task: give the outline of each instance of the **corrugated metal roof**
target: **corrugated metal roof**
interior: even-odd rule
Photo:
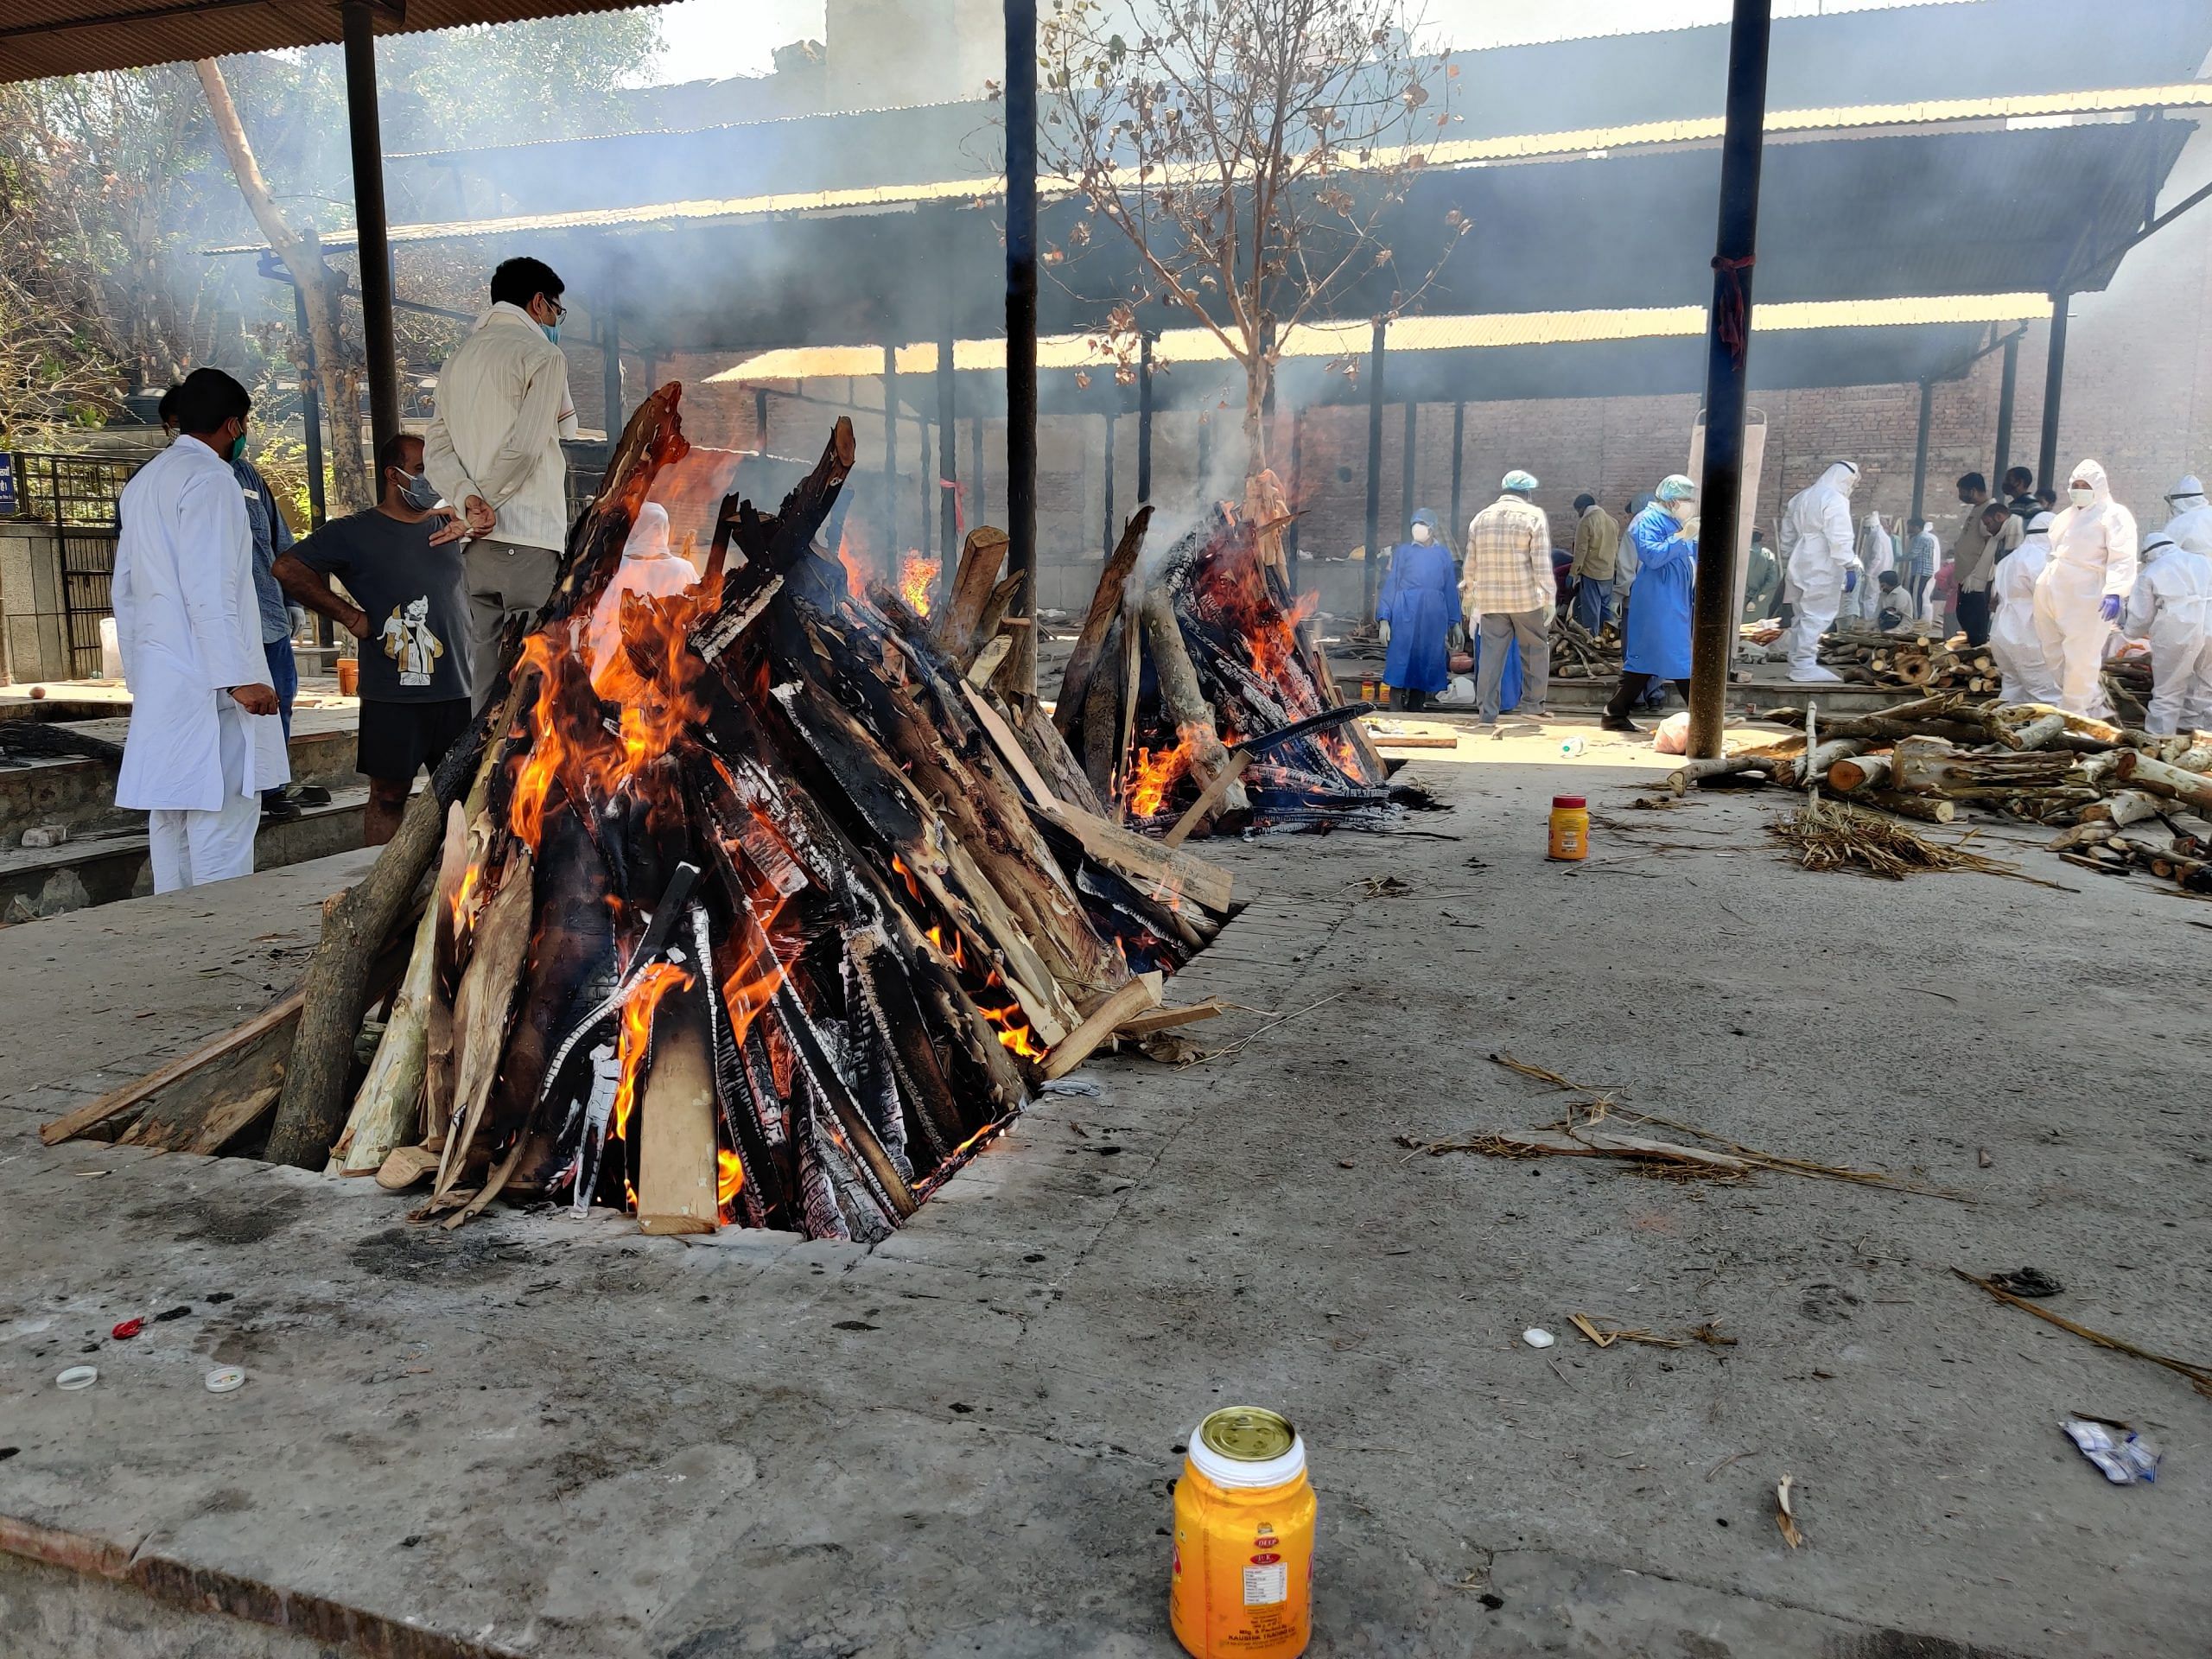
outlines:
[[[1707,312],[1699,306],[1677,307],[1401,318],[1389,326],[1385,347],[1389,354],[1703,336]],[[2018,293],[1850,301],[1781,302],[1753,307],[1753,332],[1762,334],[1944,324],[1986,324],[2048,320],[2053,306],[2048,295]],[[882,372],[882,348],[875,346],[783,349],[756,354],[707,378],[707,385],[874,377]],[[1286,333],[1281,348],[1285,359],[1329,359],[1364,354],[1371,343],[1370,323],[1362,321],[1304,326]],[[1058,335],[1039,340],[1039,369],[1110,371],[1114,356],[1089,335]],[[1163,334],[1154,354],[1161,364],[1224,362],[1230,355],[1210,331],[1188,327]],[[1006,366],[1003,339],[957,340],[954,358],[956,370],[999,372]],[[938,358],[935,343],[900,346],[894,354],[901,375],[934,373]]]
[[[389,234],[394,244],[535,233],[582,228],[616,229],[707,220],[730,221],[798,214],[888,208],[903,210],[925,203],[998,198],[1001,178],[981,176],[934,181],[765,194],[723,199],[696,199],[598,209],[394,226]],[[1769,112],[1764,127],[1770,134],[1827,136],[1906,127],[1955,127],[2026,119],[2125,114],[2145,109],[2212,108],[2212,84],[2186,83],[2075,92]],[[1715,145],[1722,135],[1721,121],[1700,119],[1450,143],[1430,153],[1430,170],[1612,154],[1666,147]],[[1041,196],[1071,194],[1070,182],[1039,177]],[[215,256],[259,253],[262,245],[247,243],[206,250]],[[351,246],[351,232],[337,232],[323,238],[327,247]]]
[[[10,0],[0,16],[0,81],[14,81],[339,42],[342,33],[340,7],[327,0]],[[376,33],[410,33],[629,9],[662,0],[407,0],[404,8],[376,8]]]

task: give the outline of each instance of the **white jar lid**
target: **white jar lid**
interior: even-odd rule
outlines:
[[[1300,1477],[1306,1468],[1304,1443],[1288,1421],[1278,1414],[1260,1407],[1225,1407],[1208,1415],[1190,1436],[1187,1453],[1193,1468],[1217,1486],[1236,1489],[1258,1489],[1282,1485]]]

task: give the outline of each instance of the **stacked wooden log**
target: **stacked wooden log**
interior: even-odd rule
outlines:
[[[1618,628],[1609,624],[1594,635],[1567,614],[1555,614],[1550,630],[1550,673],[1554,678],[1618,680],[1622,671],[1623,645]]]
[[[2008,704],[1954,694],[1927,697],[1872,715],[1831,718],[1796,708],[1770,710],[1765,720],[1804,728],[1806,735],[1711,760],[1687,760],[1672,776],[1678,793],[1694,784],[1751,783],[1815,789],[1919,821],[1948,824],[1961,810],[1981,810],[2059,830],[2049,848],[2076,863],[2116,873],[2143,869],[2191,891],[2212,893],[2212,734],[2164,737],[2035,704]]]
[[[840,420],[819,464],[771,517],[732,495],[714,515],[706,575],[690,594],[621,602],[620,652],[594,662],[584,628],[640,506],[686,454],[672,385],[641,407],[570,543],[554,599],[508,647],[506,685],[362,883],[334,902],[305,987],[200,1056],[47,1127],[48,1141],[86,1133],[205,1150],[264,1147],[270,1158],[433,1187],[422,1213],[458,1224],[500,1196],[625,1208],[649,1231],[701,1231],[732,1223],[862,1240],[884,1236],[1046,1079],[1116,1039],[1156,1029],[1164,979],[1211,936],[1234,902],[1228,874],[1104,820],[1058,733],[998,670],[1019,645],[1004,616],[1003,535],[976,531],[940,615],[925,621],[880,585],[860,594],[816,537],[854,461],[851,427]],[[355,1041],[371,1001],[389,1008],[365,1070]]]
[[[1863,624],[1847,624],[1822,638],[1819,655],[1820,663],[1839,673],[1847,683],[1885,688],[1956,690],[1975,696],[1993,696],[1999,690],[2002,674],[1988,648],[1970,646],[1961,633],[1947,640],[1934,638],[1932,631],[1886,632]]]
[[[1175,843],[1194,831],[1379,826],[1394,811],[1385,763],[1353,715],[1365,705],[1347,705],[1288,590],[1274,520],[1220,518],[1192,531],[1157,556],[1143,553],[1150,508],[1134,515],[1104,569],[1065,671],[1053,719],[1076,748],[1093,791],[1134,827]]]

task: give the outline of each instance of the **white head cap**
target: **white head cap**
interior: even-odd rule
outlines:
[[[2203,486],[2197,476],[2192,474],[2183,477],[2166,495],[2170,502],[2192,498],[2202,498],[2204,494]]]
[[[2055,515],[2048,510],[2037,512],[2030,520],[2027,526],[2027,533],[2031,535],[2047,534],[2052,526]]]

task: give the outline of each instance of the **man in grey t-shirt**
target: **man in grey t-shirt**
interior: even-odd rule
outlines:
[[[418,769],[435,766],[468,724],[472,712],[469,612],[460,540],[467,527],[437,501],[423,472],[423,440],[404,434],[389,442],[379,454],[382,499],[372,509],[330,522],[277,560],[275,571],[286,593],[311,609],[334,619],[359,639],[361,714],[357,764],[370,783],[364,842],[381,845],[396,832]],[[333,590],[327,578],[340,578],[351,601]]]

